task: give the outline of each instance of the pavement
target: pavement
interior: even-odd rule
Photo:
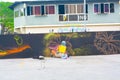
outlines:
[[[53,58],[51,58],[45,57],[45,60],[41,60],[29,58],[10,59],[0,59],[0,80],[120,80],[120,54],[116,54],[118,55],[103,55],[85,56],[73,56],[67,59]]]

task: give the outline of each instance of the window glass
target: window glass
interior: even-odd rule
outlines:
[[[55,6],[51,5],[41,5],[39,6],[36,5],[32,6],[27,6],[27,13],[28,17],[30,15],[38,15],[51,14],[55,14]],[[62,11],[62,10],[61,9],[61,11]]]
[[[112,3],[110,3],[110,13],[114,13],[114,4]]]
[[[49,14],[55,14],[55,10],[54,6],[49,6]]]
[[[66,15],[59,15],[59,21],[68,21],[68,17],[70,16]]]
[[[19,17],[19,11],[15,11],[15,17]]]
[[[20,16],[24,16],[24,9],[21,9],[20,12]]]
[[[27,15],[29,16],[34,14],[33,9],[34,9],[33,6],[27,6]]]
[[[58,8],[58,13],[61,14],[65,14],[65,10],[64,5],[59,5]]]
[[[103,3],[99,6],[101,6],[101,13],[104,13],[104,4]]]
[[[88,13],[88,5],[86,3],[86,13]]]
[[[30,14],[33,15],[35,10],[34,9],[32,5],[30,8]]]
[[[76,13],[76,5],[70,5],[69,10],[70,8],[70,12],[68,13]]]
[[[64,5],[60,5],[58,6],[59,14],[59,21],[80,21],[84,20],[84,5],[82,4],[66,4]],[[86,13],[88,13],[88,6],[86,3]],[[81,17],[81,15],[82,15],[82,16]],[[88,18],[88,17],[87,16],[87,18]]]
[[[69,15],[69,21],[78,21],[78,15]]]
[[[41,12],[40,7],[41,6],[35,6],[35,15],[40,15]]]
[[[24,7],[24,17],[26,14],[26,9]]]
[[[45,10],[44,6],[41,6],[41,10],[40,8],[41,12],[40,14],[43,15],[45,14]]]
[[[66,15],[63,15],[63,21],[68,21],[68,17],[70,16]]]
[[[79,4],[78,6],[77,4],[77,13],[83,13],[84,12],[83,9],[83,5]]]
[[[49,6],[46,6],[46,14],[49,14]]]
[[[53,6],[46,6],[46,14],[55,14],[55,7]]]
[[[59,15],[59,21],[63,21],[63,15]]]
[[[114,11],[114,4],[112,3],[97,3],[99,4],[94,4],[94,13],[113,13]]]
[[[65,5],[65,13],[68,14],[69,12],[69,6],[67,5]]]
[[[30,6],[27,6],[27,14],[29,17],[30,13]]]
[[[79,21],[83,21],[84,19],[84,15],[82,14],[83,15],[79,15]]]
[[[107,12],[108,14],[109,10],[109,4],[104,4],[104,12],[106,13]]]
[[[94,4],[94,13],[99,13],[100,12],[99,9],[99,4]]]

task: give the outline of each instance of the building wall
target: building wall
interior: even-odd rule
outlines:
[[[67,22],[69,21],[64,22],[60,22],[59,19],[58,9],[58,5],[54,5],[56,6],[55,8],[55,12],[56,10],[55,14],[43,16],[27,16],[19,17],[15,18],[15,27],[19,26],[30,25],[51,25],[55,24],[53,25],[62,24],[67,24],[69,23],[74,24],[78,23],[77,24],[81,23],[82,25],[83,21],[79,21],[81,22],[77,21],[77,22],[73,21]],[[115,2],[115,12],[113,13],[99,14],[95,14],[93,11],[93,4],[95,3],[88,3],[88,19],[87,23],[89,24],[98,23],[119,23],[120,21],[119,7],[119,3],[117,2]],[[19,5],[19,6],[14,9],[16,10],[24,7],[23,6],[23,5]]]
[[[14,16],[14,27],[17,28],[22,27],[26,25],[26,17],[24,16],[20,16],[22,17],[17,17],[15,18]],[[14,12],[18,10],[20,10],[24,8],[24,4],[21,4],[19,5],[14,8]],[[15,14],[14,13],[14,15],[15,15]]]
[[[54,29],[55,32],[58,32],[58,29],[62,26],[64,26],[64,28],[69,27],[69,28],[72,27],[77,27],[76,25],[72,25],[74,24],[81,25],[78,27],[84,27],[84,21],[59,21],[58,6],[58,4],[54,4],[55,6],[55,14],[48,15],[42,16],[37,16],[31,15],[33,16],[27,16],[27,13],[26,11],[25,14],[26,16],[24,16],[18,17],[14,19],[14,24],[15,28],[17,28],[24,31],[21,32],[25,33],[29,33],[30,32],[35,33],[39,32],[43,33],[47,33],[51,31],[50,30]],[[88,27],[88,25],[101,24],[101,25],[106,24],[110,25],[113,24],[111,25],[118,23],[119,25],[120,21],[120,13],[119,15],[120,10],[119,12],[120,4],[117,2],[111,2],[114,3],[115,12],[114,13],[102,14],[98,14],[94,13],[93,8],[94,3],[88,3],[88,19],[85,23],[87,24]],[[14,9],[15,11],[22,8],[23,9],[25,7],[24,4],[20,4],[22,5],[19,5]],[[120,30],[120,26],[118,27],[116,27],[115,30]],[[105,31],[108,26],[107,27],[105,26],[102,28],[105,29]],[[57,29],[52,26],[55,26],[58,25],[57,28]],[[69,26],[65,26],[68,24],[70,24]],[[99,30],[100,25],[97,29]],[[94,26],[92,27],[96,27],[98,26]],[[101,2],[104,3],[106,2]],[[26,6],[28,5],[27,3]],[[112,29],[111,27],[111,29],[110,32]],[[19,29],[18,31],[20,32]],[[95,30],[90,30],[93,31]],[[101,3],[100,1],[99,3]]]
[[[120,19],[119,8],[120,4],[119,6],[118,2],[114,2],[115,6],[114,4],[115,10],[115,12],[114,13],[102,14],[95,14],[93,11],[93,4],[95,3],[90,3],[89,6],[89,10],[88,8],[89,12],[89,18],[88,22],[89,24],[98,23],[120,23]]]

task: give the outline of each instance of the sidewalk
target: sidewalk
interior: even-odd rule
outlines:
[[[70,57],[69,59],[51,58],[45,58],[45,60],[41,60],[29,58],[21,59],[0,59],[0,80],[120,80],[120,55],[118,54],[116,55],[106,55],[88,56],[78,56]]]

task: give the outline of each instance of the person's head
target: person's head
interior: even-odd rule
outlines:
[[[61,44],[62,45],[66,46],[66,41],[62,41]]]

